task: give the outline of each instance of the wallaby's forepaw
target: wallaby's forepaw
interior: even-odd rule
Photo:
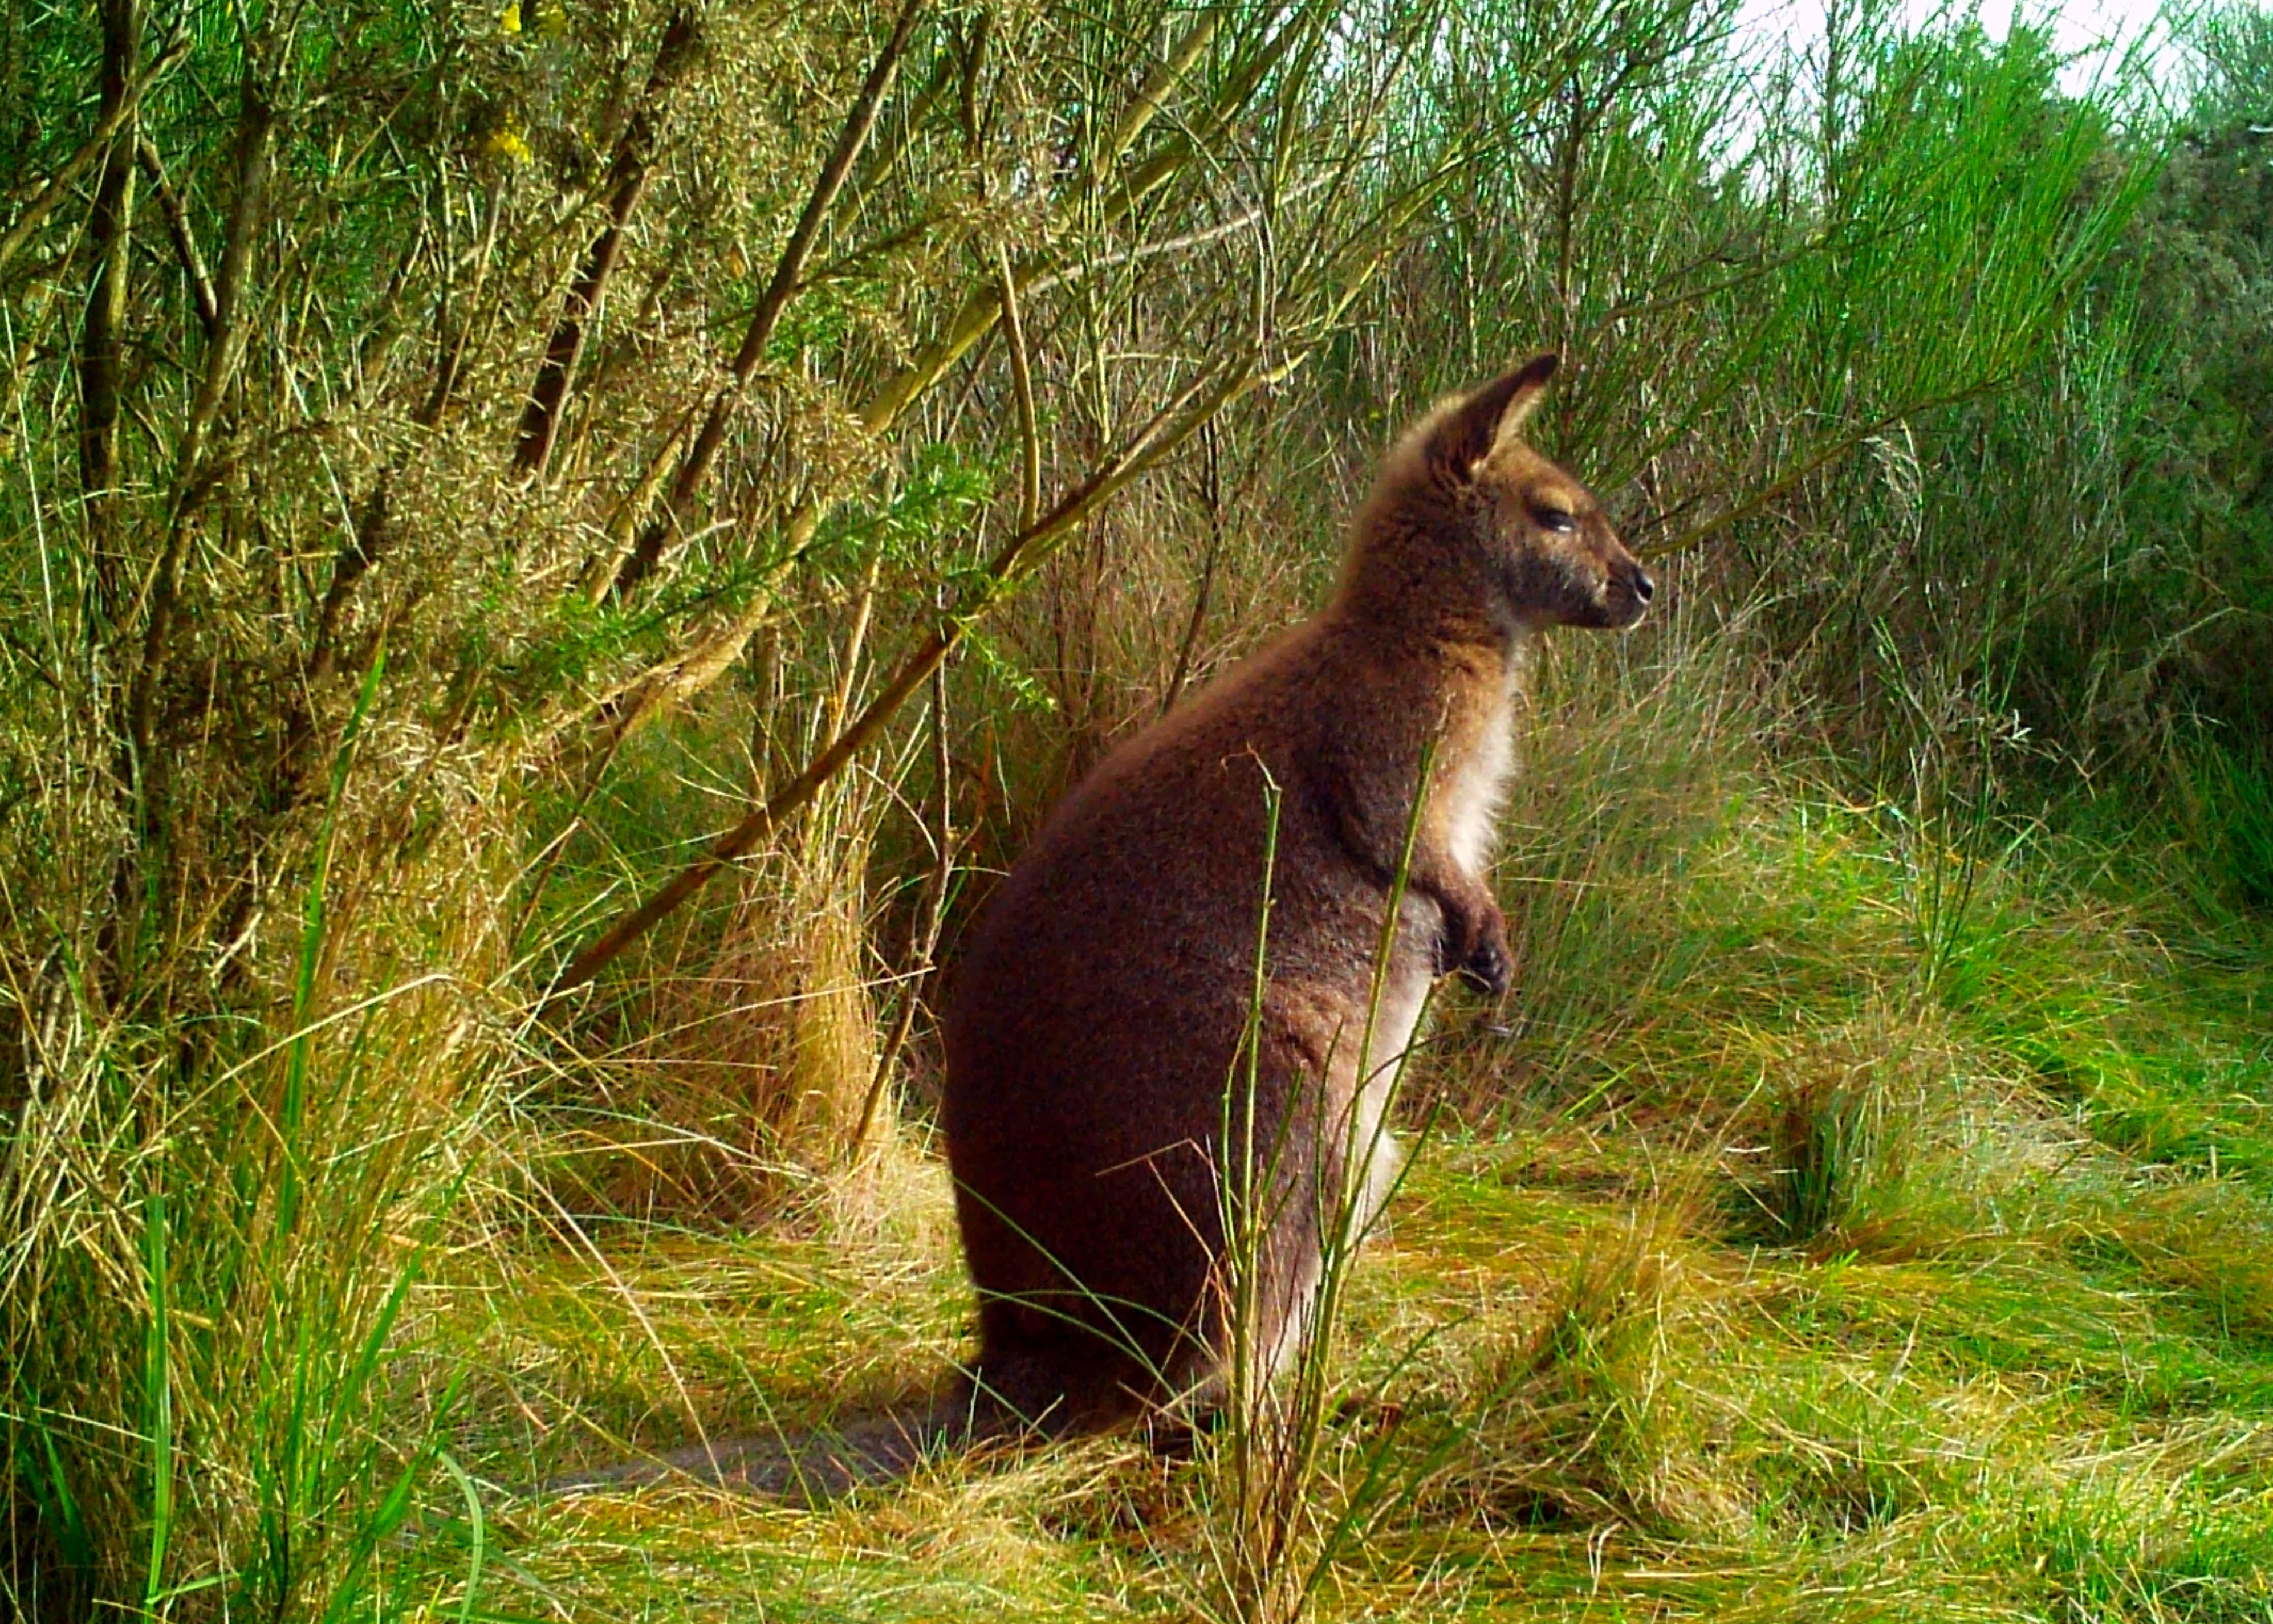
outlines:
[[[1492,928],[1483,932],[1458,972],[1463,984],[1474,992],[1496,999],[1505,995],[1511,986],[1513,961],[1498,921],[1495,918]]]
[[[1463,914],[1447,909],[1444,929],[1437,940],[1437,974],[1457,973],[1466,986],[1495,999],[1505,994],[1511,984],[1513,959],[1506,939],[1504,917],[1497,903],[1486,896],[1475,911]]]

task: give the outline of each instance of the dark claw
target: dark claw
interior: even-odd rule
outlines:
[[[1502,942],[1488,937],[1479,942],[1466,962],[1458,969],[1460,980],[1471,990],[1494,999],[1504,997],[1510,988],[1512,966],[1508,950]]]

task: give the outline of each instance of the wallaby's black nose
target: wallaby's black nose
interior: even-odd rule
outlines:
[[[1653,598],[1655,589],[1654,582],[1646,570],[1637,566],[1632,577],[1632,590],[1638,602],[1647,603]]]

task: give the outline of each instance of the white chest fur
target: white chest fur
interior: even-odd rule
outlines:
[[[1348,1164],[1353,1168],[1354,1226],[1360,1231],[1377,1216],[1402,1162],[1402,1149],[1386,1127],[1387,1105],[1417,1035],[1434,965],[1418,959],[1392,969],[1388,985],[1382,987],[1348,1123]],[[1522,650],[1510,660],[1504,691],[1463,760],[1452,764],[1435,791],[1441,797],[1432,820],[1457,864],[1468,872],[1480,873],[1490,861],[1514,755],[1512,727],[1524,673]],[[1429,906],[1408,897],[1407,911]]]
[[[1520,650],[1509,660],[1505,681],[1493,709],[1461,760],[1452,764],[1436,790],[1440,799],[1434,820],[1453,859],[1465,870],[1478,873],[1488,865],[1497,842],[1497,825],[1513,763],[1513,717],[1523,674],[1523,657]]]

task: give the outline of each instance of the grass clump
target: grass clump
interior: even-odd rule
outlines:
[[[1772,1107],[1771,1168],[1757,1200],[1773,1237],[1784,1245],[1801,1245],[1844,1239],[1881,1192],[1873,1186],[1901,1175],[1899,1147],[1880,1093],[1869,1075],[1851,1073],[1816,1077],[1782,1089]]]
[[[1684,1378],[1709,1339],[1712,1294],[1690,1276],[1678,1214],[1661,1209],[1591,1231],[1561,1282],[1534,1311],[1535,1323],[1512,1345],[1484,1357],[1457,1410],[1467,1430],[1453,1461],[1431,1485],[1446,1504],[1482,1523],[1549,1529],[1589,1529],[1609,1523],[1653,1537],[1713,1538],[1727,1531],[1738,1508],[1714,1459],[1714,1417]]]
[[[405,1561],[404,1536],[429,1492],[449,1482],[442,1461],[456,1392],[454,1359],[424,1334],[419,1292],[427,1270],[448,1243],[454,1201],[490,1104],[464,1092],[468,1015],[448,988],[428,984],[372,1000],[278,1047],[249,1047],[229,1033],[197,1055],[134,1054],[131,1039],[52,1046],[0,1179],[11,1224],[4,1279],[14,1308],[5,1347],[8,1444],[27,1499],[34,1566],[55,1588],[15,1601],[64,1609],[125,1590],[154,1615],[215,1589],[214,1603],[284,1617],[364,1598],[384,1617],[415,1612],[432,1593],[424,1561]],[[428,1094],[402,1089],[406,1049],[429,1056]]]
[[[1737,1233],[1773,1246],[1808,1248],[1819,1256],[1889,1243],[1919,1200],[1909,1190],[1925,1116],[1956,1083],[1946,1047],[1935,1044],[1932,1021],[1904,1020],[1882,1006],[1872,1006],[1854,1022],[1827,1031],[1804,1029],[1780,1041],[1761,1042],[1759,1098],[1741,1115],[1750,1119],[1740,1130],[1760,1142],[1729,1146],[1729,1157],[1740,1169]]]

